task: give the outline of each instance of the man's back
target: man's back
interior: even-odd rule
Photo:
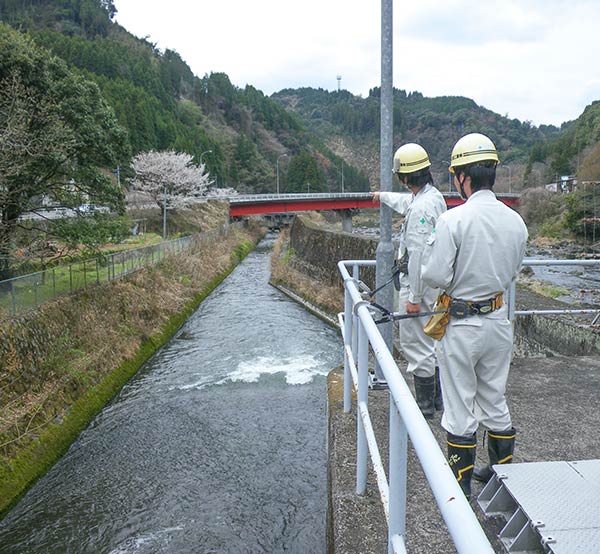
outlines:
[[[472,194],[466,203],[451,210],[440,216],[435,232],[435,248],[431,245],[426,254],[423,275],[426,281],[432,281],[454,298],[478,301],[488,299],[497,293],[505,291],[518,270],[524,255],[527,236],[526,226],[518,214],[497,200],[491,190],[481,190]]]

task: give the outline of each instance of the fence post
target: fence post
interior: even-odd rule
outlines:
[[[389,421],[389,503],[388,550],[389,554],[393,554],[392,539],[394,535],[404,536],[406,531],[406,494],[407,472],[407,450],[408,436],[406,427],[400,415],[392,395],[390,395]]]
[[[69,267],[69,275],[70,293],[74,292],[73,291],[72,272],[72,265],[70,262]]]
[[[12,304],[13,310],[13,316],[16,315],[16,305],[14,289],[14,282],[15,281],[11,280],[10,286]]]
[[[86,263],[84,259],[83,261],[83,265],[84,283],[84,288],[87,289],[87,282],[86,267]]]
[[[368,404],[368,364],[369,344],[367,335],[361,320],[358,317],[358,381],[357,426],[357,478],[356,490],[357,494],[363,494],[366,492],[367,474],[367,467],[368,449],[366,435],[361,415],[361,404]]]
[[[100,282],[99,273],[99,265],[98,258],[96,258],[95,262],[96,270],[97,284],[101,283]]]
[[[37,284],[37,278],[34,274],[34,303],[36,308],[38,307],[38,303]]]
[[[55,272],[55,268],[52,268],[53,286],[53,298],[57,297],[56,296],[56,281]]]

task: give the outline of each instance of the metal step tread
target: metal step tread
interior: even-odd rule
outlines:
[[[600,551],[600,460],[565,461],[513,464],[493,466],[495,474],[479,495],[478,502],[486,516],[502,516],[507,522],[499,536],[507,552],[513,554],[592,554]]]

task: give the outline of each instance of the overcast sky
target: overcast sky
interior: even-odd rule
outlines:
[[[418,91],[427,96],[462,95],[495,112],[535,124],[560,124],[578,117],[590,102],[600,98],[600,1],[596,0],[396,0],[394,4],[394,87],[411,91]],[[199,78],[211,72],[224,72],[238,88],[250,84],[269,95],[284,88],[312,87],[335,90],[338,84],[337,75],[341,75],[341,87],[357,95],[366,96],[370,88],[380,85],[380,0],[168,0],[113,0],[117,10],[116,21],[137,37],[146,37],[160,48],[176,50]]]

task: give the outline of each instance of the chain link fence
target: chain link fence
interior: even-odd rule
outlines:
[[[33,309],[50,300],[98,284],[115,280],[145,267],[158,263],[168,256],[181,253],[196,244],[223,234],[225,229],[217,229],[148,246],[117,252],[96,258],[72,263],[55,267],[42,271],[5,280],[0,281],[0,318],[14,317]]]

